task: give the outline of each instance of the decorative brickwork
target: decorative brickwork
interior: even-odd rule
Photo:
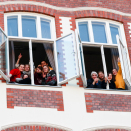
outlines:
[[[78,80],[77,85],[79,85],[79,87],[83,87],[83,82],[81,78],[81,77],[75,79]]]
[[[131,1],[129,0],[116,0],[118,1],[110,0],[92,0],[94,1],[90,0],[81,0],[83,1],[78,0],[72,1],[68,0],[64,1],[58,0],[43,0],[45,1],[39,0],[31,0],[31,1],[44,3],[52,5],[59,7],[67,7],[71,8],[78,7],[101,7],[105,8],[112,9],[125,12],[130,13],[131,13],[131,9],[130,9],[129,5],[131,5]],[[1,2],[6,1],[10,1],[8,0],[0,0]],[[16,7],[14,6],[11,8],[13,9]],[[28,0],[24,0],[22,1],[26,1]],[[32,9],[34,8],[32,7],[31,7]],[[10,0],[12,1],[14,0]]]
[[[113,127],[99,128],[95,127],[97,128],[93,129],[95,128],[91,129],[86,129],[82,131],[131,131],[131,129],[130,129],[127,127],[119,127],[121,126],[115,128],[115,126],[113,129]]]
[[[110,94],[106,94],[90,93],[85,93],[86,108],[87,112],[93,113],[93,110],[106,111],[116,111],[127,112],[131,112],[131,95],[124,95]]]
[[[23,89],[19,89],[7,88],[7,108],[14,108],[14,106],[29,107],[34,107],[51,108],[57,108],[58,111],[64,111],[63,99],[63,95],[61,91],[54,91],[38,90]]]
[[[93,130],[91,131],[131,131],[131,130],[123,129],[115,128],[111,129],[107,128],[105,129]]]
[[[46,126],[38,125],[20,125],[22,126],[17,126],[4,129],[0,130],[3,131],[69,131],[64,129],[59,128]]]

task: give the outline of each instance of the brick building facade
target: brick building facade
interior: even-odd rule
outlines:
[[[17,85],[5,83],[5,81],[1,76],[0,91],[0,130],[3,131],[91,131],[130,131],[131,127],[130,123],[131,119],[131,101],[130,86],[131,80],[127,78],[130,74],[131,48],[131,1],[123,0],[68,0],[64,1],[58,0],[46,0],[42,1],[38,0],[23,1],[13,0],[10,1],[6,0],[0,0],[0,26],[7,36],[6,42],[3,51],[3,43],[1,44],[0,55],[1,53],[0,62],[0,67],[3,72],[9,74],[9,72],[13,67],[12,61],[16,62],[18,53],[17,50],[23,51],[27,49],[31,50],[24,53],[29,55],[29,59],[32,63],[36,61],[34,47],[37,51],[36,44],[46,43],[54,45],[52,46],[53,52],[57,52],[54,56],[56,72],[58,75],[59,70],[63,70],[64,76],[58,76],[57,86],[54,87],[50,86],[38,86],[34,84],[34,81],[32,77],[32,85]],[[91,70],[88,71],[88,63],[92,64],[89,68],[93,68],[97,71],[102,70],[106,75],[110,68],[114,68],[115,62],[108,66],[107,62],[110,55],[106,53],[106,49],[118,49],[119,55],[123,64],[123,69],[125,73],[125,78],[130,84],[126,86],[128,90],[120,91],[121,90],[100,89],[89,89],[85,88],[85,79],[89,77]],[[64,37],[71,32],[73,32],[71,38],[77,39],[73,33],[76,31],[80,35],[82,48],[84,53],[83,60],[78,55],[78,60],[73,60],[77,57],[71,57],[72,53],[79,55],[75,52],[79,52],[79,49],[76,39],[73,46],[73,40],[71,41],[70,45],[61,45]],[[36,21],[36,35],[34,38],[29,36],[24,36],[24,25],[22,22],[28,17]],[[113,39],[113,35],[112,30],[118,29],[118,33],[126,51],[126,56],[122,56],[124,52],[120,53],[118,45],[112,41],[116,41],[116,38]],[[95,32],[96,27],[98,30],[103,28],[106,35],[101,35],[106,42],[96,41]],[[42,32],[41,28],[47,26],[50,22],[50,34],[50,38],[46,38],[41,35],[42,33],[49,34],[47,30]],[[102,65],[102,68],[96,68],[96,63],[94,63],[94,58],[98,55],[99,57],[97,60],[97,65]],[[57,59],[57,55],[63,51],[63,56],[59,59]],[[70,54],[70,49],[75,47],[74,46],[77,45],[75,50]],[[79,30],[87,27],[84,33]],[[17,25],[12,24],[16,19]],[[75,65],[70,69],[69,65],[72,66],[71,63]],[[66,62],[69,56],[71,60]],[[84,61],[85,65],[79,64]],[[63,62],[62,67],[58,64]],[[50,59],[47,53],[49,63],[51,58]],[[13,34],[16,29],[16,35]],[[88,36],[84,37],[86,34],[86,30]],[[102,26],[98,29],[99,24]],[[13,20],[9,24],[9,20]],[[128,64],[128,68],[124,66]],[[15,60],[12,59],[15,55]],[[33,69],[33,64],[30,68]],[[126,74],[128,69],[129,74]],[[62,42],[58,43],[60,39]],[[123,58],[126,57],[127,61]],[[20,48],[18,44],[18,43],[20,43]],[[22,45],[28,45],[25,47]],[[88,56],[89,60],[86,60]]]

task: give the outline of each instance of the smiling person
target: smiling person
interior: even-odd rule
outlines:
[[[102,88],[105,89],[106,89],[107,84],[107,80],[109,84],[109,89],[116,89],[114,81],[112,79],[112,73],[108,73],[108,77],[106,82],[105,80],[103,81],[102,82]]]
[[[123,79],[121,66],[119,57],[118,60],[118,64],[119,70],[118,71],[115,69],[112,70],[113,75],[115,76],[115,80],[113,81],[115,81],[116,89],[124,90],[125,88],[125,83]]]
[[[18,68],[17,70],[17,68],[10,71],[10,74],[7,76],[10,78],[10,82],[16,82],[16,78],[21,78],[21,76],[24,70],[24,64],[20,64]]]
[[[52,85],[52,86],[56,85],[57,81],[56,74],[54,70],[50,70],[48,65],[46,65],[43,67],[43,71],[42,76],[43,77],[42,81],[42,85]]]
[[[93,71],[91,73],[91,78],[87,80],[87,88],[101,88],[101,82],[99,81],[97,72]]]
[[[49,66],[48,65],[49,64],[45,61],[41,61],[41,66],[42,68],[46,65],[50,68],[48,69],[53,70],[53,68]]]
[[[29,64],[25,64],[24,70],[23,73],[29,75],[29,78],[31,78],[31,77],[30,65]]]

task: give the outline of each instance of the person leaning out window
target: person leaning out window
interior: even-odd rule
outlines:
[[[97,72],[93,71],[91,73],[91,78],[87,80],[87,88],[101,88],[101,82],[99,81]]]

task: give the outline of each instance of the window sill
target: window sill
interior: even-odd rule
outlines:
[[[86,92],[91,93],[100,93],[104,94],[102,93],[107,94],[121,94],[126,95],[131,95],[131,94],[130,94],[131,90],[124,90],[110,89],[103,89],[89,88],[84,88],[85,90],[85,94]]]
[[[11,83],[5,83],[8,85],[14,85],[23,86],[27,86],[40,87],[50,87],[53,88],[51,87],[56,88],[62,88],[62,86],[56,86],[44,85],[36,85],[24,84]]]

